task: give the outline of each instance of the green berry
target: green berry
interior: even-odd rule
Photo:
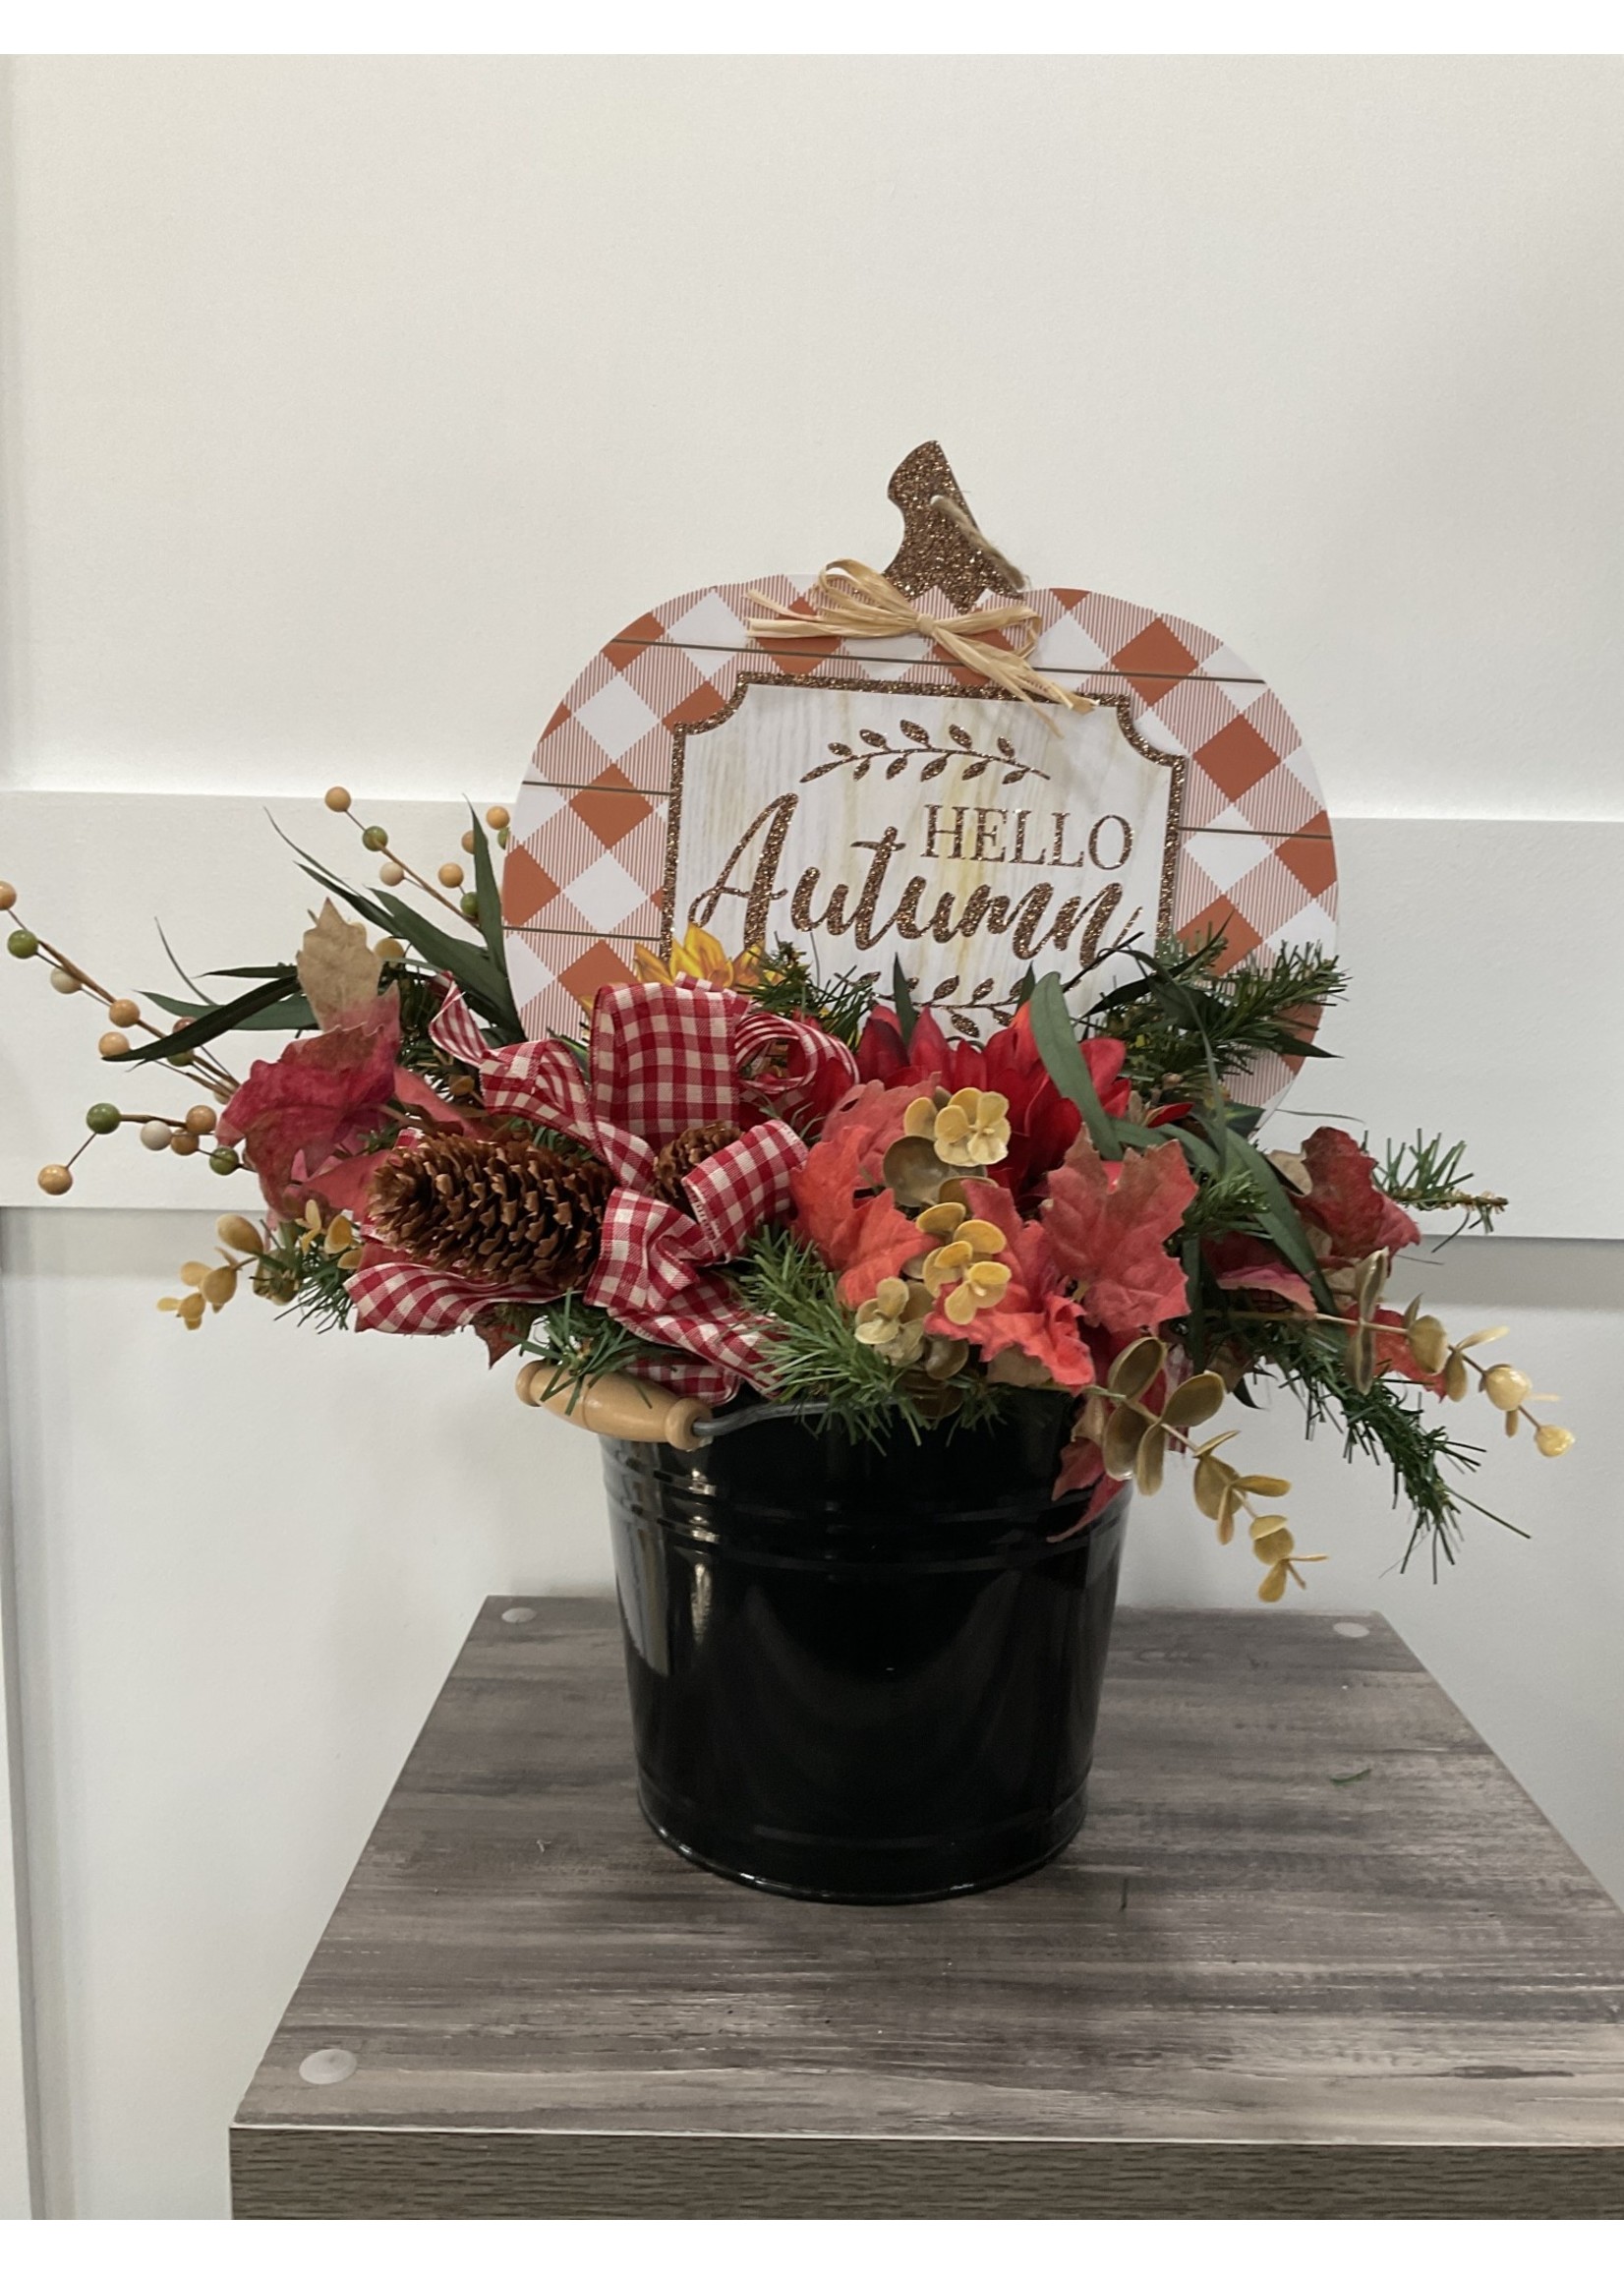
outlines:
[[[7,943],[10,954],[20,959],[30,959],[39,952],[40,943],[37,937],[26,929],[16,928],[10,933]]]
[[[362,842],[365,848],[371,851],[382,851],[386,846],[388,842],[386,830],[377,825],[371,825],[363,831]]]
[[[459,904],[462,914],[468,919],[477,921],[479,913],[478,896],[473,892],[466,892],[461,897]]]
[[[232,1148],[222,1146],[212,1150],[208,1156],[211,1169],[218,1175],[228,1175],[235,1172],[240,1166],[238,1155]]]
[[[96,1136],[112,1135],[120,1126],[122,1117],[118,1108],[110,1103],[98,1103],[89,1108],[86,1115],[86,1126]]]

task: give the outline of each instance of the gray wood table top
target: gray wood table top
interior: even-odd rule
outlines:
[[[1068,1855],[1029,1880],[947,1903],[877,1909],[796,1902],[748,1891],[688,1865],[654,1838],[637,1810],[618,1628],[608,1603],[492,1600],[483,1609],[240,2109],[231,2136],[237,2216],[1624,2215],[1624,1917],[1386,1624],[1290,1613],[1119,1613],[1086,1826]]]

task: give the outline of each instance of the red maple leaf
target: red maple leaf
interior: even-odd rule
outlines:
[[[859,1165],[865,1180],[877,1189],[884,1184],[884,1154],[903,1134],[903,1122],[907,1106],[916,1099],[933,1096],[935,1084],[926,1079],[889,1087],[875,1079],[851,1088],[830,1113],[824,1127],[823,1141],[839,1143],[854,1134],[860,1140]]]
[[[365,1015],[287,1046],[275,1061],[257,1061],[220,1117],[220,1142],[243,1146],[270,1207],[285,1215],[299,1212],[296,1192],[330,1162],[336,1153],[353,1148],[382,1126],[396,1087],[399,1024],[397,997],[392,990],[377,997]]]
[[[1283,1261],[1277,1252],[1265,1241],[1245,1233],[1231,1233],[1203,1242],[1203,1254],[1218,1287],[1233,1290],[1249,1290],[1275,1295],[1298,1310],[1310,1313],[1316,1309],[1314,1298],[1305,1281]]]
[[[797,1211],[791,1228],[840,1275],[839,1291],[841,1302],[853,1309],[874,1295],[882,1278],[899,1275],[903,1264],[932,1245],[927,1235],[899,1210],[890,1191],[861,1200],[856,1195],[869,1183],[862,1164],[864,1134],[853,1128],[837,1138],[818,1141],[789,1181]]]
[[[1331,1245],[1324,1259],[1328,1266],[1359,1260],[1382,1248],[1393,1253],[1421,1239],[1415,1220],[1374,1186],[1376,1163],[1345,1131],[1324,1126],[1314,1132],[1302,1148],[1302,1159],[1313,1183],[1308,1195],[1293,1195],[1298,1210],[1324,1234]]]
[[[1148,1331],[1189,1310],[1184,1270],[1165,1251],[1165,1242],[1178,1231],[1196,1191],[1179,1146],[1171,1141],[1129,1156],[1122,1164],[1105,1164],[1084,1133],[1077,1137],[1061,1167],[1051,1174],[1041,1221],[1062,1273],[1074,1284],[1077,1302],[1085,1318],[1119,1336]]]

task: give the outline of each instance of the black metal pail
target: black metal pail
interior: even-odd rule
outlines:
[[[688,1455],[662,1446],[606,1441],[606,1461],[642,1806],[659,1836],[695,1863],[773,1893],[865,1904],[929,1899],[996,1885],[1034,1870],[1065,1847],[1081,1826],[1129,1494],[1124,1488],[1093,1523],[1058,1542],[1085,1511],[1086,1497],[1049,1498],[1068,1408],[1054,1393],[1027,1393],[995,1429],[929,1431],[917,1445],[900,1429],[876,1449],[790,1418],[764,1418]]]

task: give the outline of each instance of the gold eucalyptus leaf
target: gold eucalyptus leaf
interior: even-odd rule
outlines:
[[[1146,1430],[1139,1446],[1133,1468],[1134,1481],[1138,1489],[1147,1496],[1153,1495],[1161,1488],[1166,1447],[1168,1440],[1165,1430],[1157,1424]]]
[[[1445,1367],[1450,1351],[1448,1333],[1441,1320],[1431,1315],[1421,1315],[1407,1324],[1407,1339],[1414,1358],[1426,1373],[1436,1374]]]
[[[237,1283],[236,1271],[224,1264],[207,1272],[200,1283],[200,1292],[211,1309],[218,1311],[235,1295]]]
[[[1257,1590],[1257,1598],[1264,1603],[1277,1603],[1283,1599],[1287,1582],[1287,1565],[1282,1562],[1273,1565],[1265,1575]]]
[[[1151,1417],[1131,1406],[1117,1406],[1106,1425],[1102,1444],[1102,1457],[1107,1474],[1120,1482],[1132,1474],[1142,1438],[1153,1425]]]
[[[1205,1371],[1189,1378],[1171,1392],[1164,1410],[1164,1420],[1169,1428],[1188,1434],[1189,1429],[1201,1426],[1218,1412],[1227,1394],[1222,1377],[1215,1372]]]
[[[1263,1497],[1284,1497],[1293,1489],[1289,1481],[1265,1474],[1244,1475],[1240,1480],[1241,1490]]]
[[[1168,1354],[1166,1346],[1155,1336],[1145,1336],[1131,1343],[1119,1354],[1111,1366],[1107,1378],[1109,1387],[1124,1397],[1140,1398],[1150,1387],[1164,1368]]]
[[[1192,1485],[1192,1494],[1198,1511],[1211,1520],[1220,1521],[1227,1505],[1232,1508],[1237,1472],[1228,1464],[1208,1452],[1197,1458]]]
[[[884,1157],[883,1172],[885,1182],[902,1206],[931,1207],[938,1202],[945,1176],[944,1166],[927,1137],[905,1136],[890,1145]]]
[[[1390,1265],[1390,1257],[1386,1250],[1377,1250],[1361,1261],[1356,1268],[1354,1289],[1358,1315],[1362,1322],[1367,1322],[1374,1314],[1385,1287]]]
[[[1501,1364],[1488,1369],[1482,1379],[1482,1390],[1496,1410],[1506,1412],[1520,1407],[1532,1391],[1532,1380],[1526,1373],[1508,1365]]]
[[[1471,1374],[1465,1360],[1460,1356],[1458,1348],[1450,1353],[1443,1370],[1444,1376],[1445,1395],[1451,1402],[1461,1402],[1468,1396],[1471,1386]]]

